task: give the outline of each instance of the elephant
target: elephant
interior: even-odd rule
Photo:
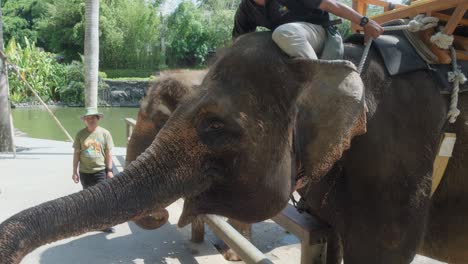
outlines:
[[[391,131],[398,127],[407,127],[415,136],[421,131],[410,124],[418,113],[414,112],[412,117],[406,120],[390,118],[391,115],[404,114],[394,110],[407,103],[399,101],[389,105],[378,103],[390,99],[389,93],[395,93],[393,100],[401,100],[406,97],[421,105],[426,101],[443,99],[437,103],[438,107],[426,109],[428,113],[438,109],[438,116],[432,122],[441,122],[434,126],[436,138],[431,140],[425,139],[425,144],[418,147],[426,149],[419,152],[426,160],[420,160],[421,164],[426,163],[425,172],[420,174],[418,179],[414,179],[413,186],[413,197],[408,196],[399,198],[421,203],[419,211],[423,230],[415,231],[424,237],[415,237],[419,244],[419,248],[413,249],[420,254],[451,263],[468,263],[468,253],[463,249],[468,236],[463,220],[468,219],[467,209],[467,182],[462,177],[467,171],[467,162],[463,159],[467,154],[467,114],[468,106],[466,94],[460,94],[460,106],[462,114],[451,131],[456,132],[459,138],[455,146],[454,154],[445,173],[445,177],[431,200],[427,200],[430,183],[431,166],[435,148],[434,142],[442,131],[441,124],[445,122],[446,98],[438,94],[436,84],[432,82],[426,72],[413,73],[391,78],[387,74],[379,55],[372,49],[369,63],[365,69],[363,79],[367,88],[366,99],[369,110],[369,119],[368,134],[357,137],[349,150],[321,180],[312,182],[298,191],[307,202],[305,210],[332,225],[335,229],[328,242],[328,263],[340,263],[343,256],[343,234],[350,223],[337,216],[351,213],[345,211],[345,200],[351,198],[338,190],[346,190],[348,194],[355,190],[346,186],[349,182],[343,182],[346,177],[361,178],[365,175],[368,179],[379,176],[389,179],[400,173],[399,169],[409,170],[410,164],[402,167],[392,164],[386,164],[389,152],[385,150],[386,155],[380,156],[375,153],[370,154],[372,146],[390,149],[394,148],[396,158],[404,145],[411,144],[394,135],[384,134],[382,128],[386,127],[385,131]],[[133,135],[127,150],[127,161],[135,159],[153,140],[177,106],[197,88],[207,71],[190,72],[190,76],[175,76],[156,85],[145,100],[140,111],[136,129],[150,126],[154,128]],[[362,53],[362,45],[362,39],[356,39],[351,43],[346,43],[346,57],[357,64]],[[374,176],[367,171],[369,167],[354,168],[353,164],[365,164],[366,157],[374,157],[375,164],[385,165],[383,174]],[[252,230],[249,224],[240,222],[234,219],[228,221],[249,239]],[[406,91],[400,89],[420,89],[419,80],[428,80],[423,84],[431,93],[420,101],[411,99],[418,96],[419,90]],[[411,184],[404,178],[398,180],[394,178],[394,190],[398,190],[398,185],[405,186]],[[227,260],[241,260],[233,251],[223,252]],[[377,219],[385,216],[384,212],[374,211],[369,219]],[[396,256],[388,263],[406,263],[403,256]],[[376,192],[372,199],[388,199],[384,195],[393,195]],[[407,140],[413,140],[410,132],[401,130],[393,132],[404,134]],[[362,263],[362,259],[368,258],[368,252],[364,252],[358,262]],[[387,145],[377,142],[381,139],[390,140]],[[426,127],[427,120],[419,120],[423,122],[419,127]],[[298,141],[307,142],[307,138],[297,137]],[[416,156],[409,156],[407,160],[418,160]],[[187,77],[195,83],[186,83]],[[367,189],[361,193],[371,195]],[[147,115],[151,115],[152,119],[142,118]],[[417,151],[406,155],[418,155]],[[387,166],[396,166],[391,171]],[[414,195],[425,195],[424,199]],[[169,110],[161,113],[160,108]],[[369,206],[363,196],[363,203]],[[365,221],[358,218],[355,222]],[[382,263],[376,260],[372,263]]]
[[[20,212],[0,224],[0,263],[17,263],[30,251],[43,244],[131,220],[140,219],[159,211],[176,199],[184,197],[184,207],[178,225],[183,227],[201,214],[217,214],[250,224],[273,217],[285,207],[292,192],[296,189],[302,195],[310,212],[328,223],[335,230],[329,239],[328,263],[339,262],[343,256],[345,263],[410,263],[417,252],[452,263],[465,263],[468,258],[462,247],[468,235],[463,219],[467,219],[467,180],[462,177],[468,166],[463,156],[468,150],[468,104],[466,95],[460,94],[461,115],[453,128],[459,134],[454,154],[440,187],[431,199],[430,195],[432,166],[441,134],[446,126],[447,98],[439,94],[437,86],[432,83],[428,72],[422,71],[389,78],[379,56],[372,49],[361,79],[352,63],[345,61],[314,61],[288,58],[272,41],[270,32],[245,34],[220,54],[201,82],[194,85],[169,79],[165,80],[168,86],[180,86],[180,101],[155,96],[153,101],[150,92],[139,113],[135,137],[129,145],[134,151],[125,170],[116,177],[75,194],[60,198]],[[350,61],[356,62],[362,53],[363,45],[347,44],[345,54]]]
[[[197,71],[165,71],[160,74],[160,80],[148,90],[147,95],[141,102],[140,111],[138,112],[137,123],[128,143],[126,157],[126,167],[133,161],[151,145],[160,129],[164,126],[170,115],[178,105],[182,98],[193,92],[193,88],[201,84],[203,78],[206,74],[206,70],[201,70]],[[169,217],[167,210],[163,209],[170,204],[165,204],[148,215],[133,219],[134,223],[144,229],[150,230],[159,228],[166,223]]]

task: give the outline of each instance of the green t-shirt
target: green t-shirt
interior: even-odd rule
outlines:
[[[74,141],[73,148],[80,151],[79,167],[79,171],[85,173],[94,173],[106,169],[105,159],[105,155],[106,151],[111,150],[114,146],[114,144],[110,132],[105,129],[101,127],[97,127],[95,131],[90,132],[85,128],[78,132],[76,136]]]

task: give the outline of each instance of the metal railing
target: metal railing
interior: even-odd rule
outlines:
[[[198,226],[197,229],[203,229],[203,222],[207,224],[214,233],[219,237],[241,257],[246,263],[265,264],[272,264],[273,262],[269,259],[249,241],[236,230],[222,218],[218,216],[214,215],[204,215],[200,217],[203,219],[200,226]],[[136,122],[133,118],[125,118],[127,142],[130,138],[133,132]],[[204,241],[202,237],[198,242]],[[192,229],[194,228],[194,224],[192,224]]]

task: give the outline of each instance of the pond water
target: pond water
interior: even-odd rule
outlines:
[[[65,141],[69,141],[65,135],[48,113],[44,107],[37,107],[33,108],[22,108],[12,109],[13,120],[15,128],[25,133],[30,137]],[[100,108],[99,111],[105,115],[104,119],[100,120],[100,125],[111,132],[115,145],[119,147],[126,147],[126,128],[124,119],[128,117],[136,119],[138,108],[133,108],[113,107],[111,108]],[[72,137],[74,137],[78,131],[85,127],[84,122],[79,118],[84,112],[84,108],[60,107],[54,107],[50,109],[56,116]]]

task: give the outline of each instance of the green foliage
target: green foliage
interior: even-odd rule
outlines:
[[[173,67],[187,66],[194,67],[203,65],[209,52],[214,51],[230,42],[233,17],[240,0],[203,0],[195,4],[191,0],[187,0],[181,3],[173,14],[163,16],[160,7],[164,0],[100,0],[100,67],[108,69],[141,69],[158,70],[165,69],[168,63]],[[3,0],[5,42],[14,37],[21,46],[25,46],[24,39],[28,39],[49,52],[55,53],[66,62],[80,59],[80,54],[84,54],[84,0]],[[167,46],[167,55],[163,47]]]
[[[70,65],[65,66],[65,70],[67,79],[67,85],[63,87],[60,91],[60,95],[61,101],[67,104],[71,104],[80,103],[84,102],[85,98],[84,94],[85,86],[84,81],[83,66],[82,62],[74,61]]]
[[[19,40],[19,44],[23,46],[26,44],[22,41],[26,38],[36,43],[39,34],[37,30],[36,23],[37,23],[45,19],[48,15],[48,8],[49,4],[47,0],[23,0],[7,1],[3,0],[2,3],[4,34],[5,44],[12,38]]]
[[[344,21],[340,24],[336,26],[338,30],[338,31],[342,37],[344,39],[352,34],[350,26],[350,21],[344,20],[342,20]]]
[[[151,1],[139,0],[121,0],[117,1],[104,1],[101,5],[100,27],[101,33],[100,48],[102,61],[100,65],[104,68],[138,68],[140,69],[149,68],[156,69],[159,60],[160,34],[160,17],[158,9],[154,7]]]
[[[85,79],[84,81],[83,62],[75,61],[69,64],[62,64],[58,63],[54,54],[42,51],[41,49],[36,47],[34,43],[31,44],[28,39],[24,39],[25,47],[23,47],[12,38],[5,49],[10,63],[17,66],[21,74],[44,101],[60,101],[69,104],[76,104],[81,105],[84,101]],[[9,80],[11,96],[12,101],[17,103],[32,100],[33,94],[22,80],[17,76],[15,72],[9,71]],[[99,79],[98,88],[102,89],[106,86],[102,79],[107,77],[106,73],[100,72]]]
[[[84,54],[84,23],[83,19],[84,15],[84,4],[83,0],[51,0],[52,3],[48,7],[49,18],[37,22],[36,25],[39,35],[38,42],[45,50],[59,54],[67,61],[78,60],[80,59],[79,54]]]
[[[196,2],[189,0],[182,1],[173,13],[164,17],[160,8],[165,0],[100,0],[100,68],[112,69],[147,69],[151,71],[164,69],[168,63],[172,67],[198,67],[204,64],[209,53],[229,44],[231,40],[231,33],[234,15],[241,0],[201,0]],[[48,51],[58,54],[68,62],[80,59],[80,54],[84,54],[84,0],[3,0],[4,32],[6,44],[12,38],[16,39],[22,47],[27,46],[23,39],[28,39]],[[148,77],[145,70],[145,76],[137,73],[116,70],[115,74],[111,72],[111,78],[120,77]],[[345,21],[338,27],[343,36],[350,34],[349,21]],[[371,16],[383,11],[381,7],[369,6],[367,15]],[[339,0],[347,5],[351,5],[351,0]],[[163,43],[167,48],[167,55],[164,51]]]
[[[235,12],[241,0],[183,0],[171,14],[163,14],[161,6],[166,0],[100,0],[100,68],[117,70],[106,70],[109,78],[130,77],[148,78],[154,71],[165,69],[168,65],[175,68],[184,67],[203,67],[206,63],[207,58],[211,53],[231,43],[231,34]],[[49,52],[55,53],[67,63],[80,59],[80,54],[84,54],[84,14],[85,0],[2,0],[4,19],[4,32],[6,43],[12,38],[16,39],[21,47],[27,46],[24,40],[28,39]],[[350,34],[349,21],[343,20],[343,24],[337,26],[344,37]],[[381,7],[369,6],[367,15],[371,16],[383,11]],[[51,92],[51,99],[61,97],[55,92]],[[352,0],[338,0],[350,6]],[[78,93],[76,93],[72,98],[79,98]],[[73,85],[78,91],[80,85]],[[74,94],[68,91],[61,94]]]
[[[144,78],[140,77],[125,77],[113,78],[109,78],[106,80],[119,81],[150,81],[156,78],[155,76],[151,76],[149,77]]]
[[[106,78],[114,79],[119,78],[148,78],[156,71],[149,69],[104,69],[103,72],[107,73],[107,77],[103,77]]]
[[[59,89],[65,85],[66,81],[64,77],[65,73],[64,66],[57,63],[52,53],[44,52],[37,48],[34,43],[31,44],[28,39],[24,39],[25,46],[23,47],[12,38],[9,42],[6,49],[6,53],[9,59],[10,63],[17,65],[20,72],[26,79],[35,91],[46,101],[50,100],[54,101],[59,100]],[[12,70],[9,74],[9,81],[11,89],[11,93],[14,94],[16,99],[20,98],[24,100],[32,95],[31,91],[24,84],[16,75]]]
[[[16,93],[14,94],[10,94],[10,100],[14,103],[19,103],[25,100],[24,99],[21,95],[22,94]]]
[[[187,0],[180,3],[179,5],[172,15],[168,18],[167,27],[170,28],[168,38],[171,55],[175,63],[185,66],[202,64],[208,51],[208,33],[203,24],[203,16],[201,10],[196,7],[191,1]]]
[[[406,5],[410,5],[412,1],[410,0],[401,0],[401,3]]]
[[[231,40],[232,33],[233,23],[235,12],[235,10],[223,9],[225,10],[212,11],[209,17],[210,18],[207,24],[208,37],[210,50],[215,50],[222,47],[226,46]]]
[[[238,0],[227,1],[221,0],[206,0],[201,2],[200,6],[197,6],[188,0],[181,2],[175,11],[169,16],[167,26],[169,34],[168,36],[169,52],[168,57],[170,66],[199,66],[203,65],[209,52],[214,51],[230,42],[235,11],[240,1]]]
[[[60,89],[60,101],[69,105],[83,105],[85,98],[85,80],[83,62],[83,57],[81,57],[81,61],[75,61],[65,66],[64,76],[62,77],[66,78],[66,85]],[[101,90],[107,88],[107,84],[105,84],[104,80],[108,76],[103,72],[98,72],[98,89]]]
[[[156,68],[160,60],[160,14],[158,7],[162,1],[132,0],[105,0],[100,3],[100,59],[101,67],[108,68]],[[84,15],[85,0],[10,0],[2,3],[4,7],[4,34],[6,43],[13,37],[18,40],[23,47],[24,36],[47,51],[59,54],[68,62],[79,59],[80,54],[84,53]]]

